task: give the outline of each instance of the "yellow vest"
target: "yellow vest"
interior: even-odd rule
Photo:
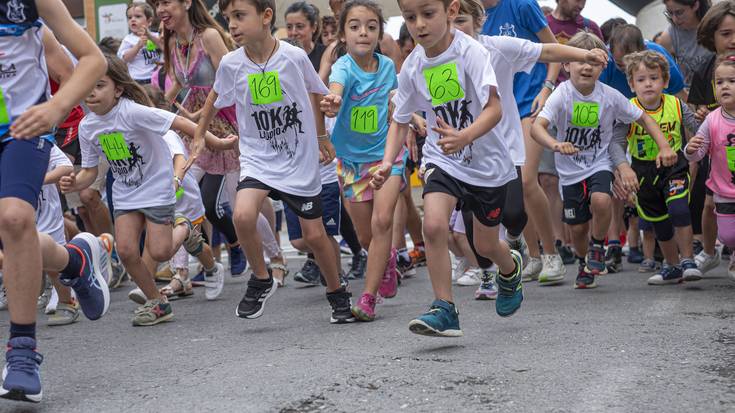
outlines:
[[[659,126],[663,134],[667,139],[669,144],[674,152],[678,152],[682,147],[682,117],[681,104],[678,98],[672,95],[662,94],[662,103],[658,110],[652,112],[644,109],[635,97],[631,99],[632,103],[645,111]],[[628,150],[632,157],[639,160],[650,161],[655,160],[659,152],[659,148],[656,143],[640,124],[634,122],[630,126],[627,138],[629,143]]]

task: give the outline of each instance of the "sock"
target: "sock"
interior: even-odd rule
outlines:
[[[578,261],[580,265],[586,265],[585,258],[578,255],[575,255],[575,256]]]
[[[65,247],[69,254],[68,265],[60,272],[67,278],[75,278],[80,276],[84,265],[84,260],[82,254],[77,247],[68,245]]]
[[[591,237],[591,245],[597,246],[600,247],[604,247],[604,240],[598,240],[593,237]]]
[[[216,262],[215,265],[211,267],[213,268],[207,269],[205,267],[204,271],[206,276],[210,276],[215,272],[216,268]]]
[[[35,339],[36,337],[36,323],[28,324],[17,324],[10,321],[10,339],[17,337],[29,337]]]
[[[609,240],[608,242],[608,246],[619,246],[621,245],[621,241],[619,240]]]
[[[563,244],[562,240],[557,239],[556,241],[555,239],[555,245],[557,249],[558,249],[563,246]]]
[[[511,232],[506,231],[505,236],[506,240],[510,242],[514,242],[519,240],[521,236],[522,235],[517,235],[515,236],[510,233]]]

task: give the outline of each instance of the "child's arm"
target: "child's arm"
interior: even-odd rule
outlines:
[[[532,126],[531,133],[531,137],[540,145],[552,151],[567,155],[572,155],[578,152],[578,149],[570,142],[560,142],[558,141],[548,133],[549,120],[543,117],[537,117]]]
[[[608,63],[608,54],[604,51],[600,49],[587,50],[555,43],[544,43],[542,47],[542,51],[538,61],[546,63],[581,62],[585,62],[594,65],[598,64],[606,67]]]
[[[496,93],[491,93],[488,101],[482,111],[471,125],[461,130],[457,130],[444,122],[442,118],[437,117],[437,126],[431,129],[440,134],[437,144],[445,154],[452,154],[460,151],[475,140],[484,135],[498,124],[502,117],[502,109],[499,97]]]
[[[709,135],[709,131],[708,118],[705,118],[696,135],[689,140],[688,143],[684,149],[684,156],[691,162],[698,162],[708,153],[711,142],[711,138]]]
[[[205,129],[199,135],[199,126],[188,119],[181,116],[176,116],[171,126],[172,129],[179,130],[188,135],[193,137],[190,147],[189,159],[186,168],[187,169],[192,165],[205,145],[205,135],[212,135],[209,139],[218,139]],[[211,116],[207,125],[211,122]],[[208,96],[207,102],[209,102],[209,98]]]
[[[48,101],[31,107],[15,120],[10,128],[12,138],[27,139],[33,138],[49,131],[63,120],[74,106],[78,104],[92,89],[98,80],[105,74],[107,67],[106,60],[89,35],[72,19],[63,3],[59,0],[35,0],[39,15],[63,44],[67,46],[73,55],[77,57],[79,62],[67,83]]]
[[[64,176],[59,179],[59,186],[62,193],[78,192],[89,187],[95,180],[98,174],[98,166],[93,166],[95,167],[83,168],[77,173],[72,172],[68,175]]]
[[[665,166],[666,167],[673,166],[677,161],[677,155],[671,148],[667,140],[661,131],[658,125],[645,111],[637,121],[648,133],[655,141],[659,148],[659,152],[656,158],[656,163],[657,167]]]
[[[614,125],[612,140],[608,146],[608,153],[614,166],[617,170],[618,174],[614,184],[619,186],[620,191],[614,191],[626,196],[618,196],[623,200],[627,199],[630,192],[634,192],[638,190],[639,184],[637,176],[631,167],[626,156],[627,141],[626,137],[630,127],[630,125],[619,122]]]
[[[394,161],[404,144],[409,130],[409,123],[400,123],[393,119],[388,130],[384,155],[382,162],[379,168],[374,172],[369,185],[376,190],[379,190],[389,177]]]
[[[130,47],[121,54],[118,51],[118,55],[124,62],[128,63],[132,62],[140,51],[142,49],[145,47],[148,39],[148,31],[146,30],[145,34],[139,35],[139,41],[135,44]]]
[[[331,118],[335,117],[339,112],[342,103],[342,99],[344,90],[344,86],[340,83],[332,82],[329,86],[330,93],[323,98],[320,103],[320,108],[324,115]]]
[[[531,117],[536,117],[540,112],[551,93],[551,89],[543,86],[532,103],[531,111],[532,113]],[[558,43],[555,36],[548,26],[546,26],[536,33],[541,43],[550,44]],[[549,82],[556,84],[556,81],[559,75],[561,68],[561,64],[557,63],[550,63],[548,66],[546,78],[544,83]]]
[[[54,184],[58,183],[60,179],[64,176],[71,174],[74,170],[73,166],[65,165],[54,168],[52,171],[47,172],[44,179],[43,185]]]
[[[181,154],[176,154],[173,159],[174,177],[178,178],[178,182],[183,180],[189,165],[185,156]]]
[[[329,135],[326,131],[324,119],[324,114],[320,109],[320,105],[323,95],[315,93],[310,93],[310,99],[315,118],[315,123],[317,132],[317,136],[320,154],[320,162],[324,165],[331,163],[335,156],[335,150],[331,142]]]
[[[49,77],[60,85],[65,84],[73,74],[74,68],[72,61],[67,55],[53,34],[48,28],[44,26],[42,39]]]

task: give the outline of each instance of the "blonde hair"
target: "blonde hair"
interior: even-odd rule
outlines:
[[[601,39],[595,35],[591,33],[582,31],[574,35],[566,44],[568,46],[574,47],[587,50],[600,49],[607,51],[607,47]]]

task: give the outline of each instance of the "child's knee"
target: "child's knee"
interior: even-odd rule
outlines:
[[[425,220],[423,224],[423,229],[424,237],[428,239],[439,239],[442,237],[448,237],[449,230],[447,224],[438,220]]]
[[[598,211],[602,211],[606,210],[611,211],[612,209],[612,199],[610,195],[606,193],[602,192],[596,192],[591,194],[590,205],[593,210]]]
[[[670,220],[674,227],[685,227],[691,225],[691,216],[686,197],[671,200],[668,205],[668,209]]]

